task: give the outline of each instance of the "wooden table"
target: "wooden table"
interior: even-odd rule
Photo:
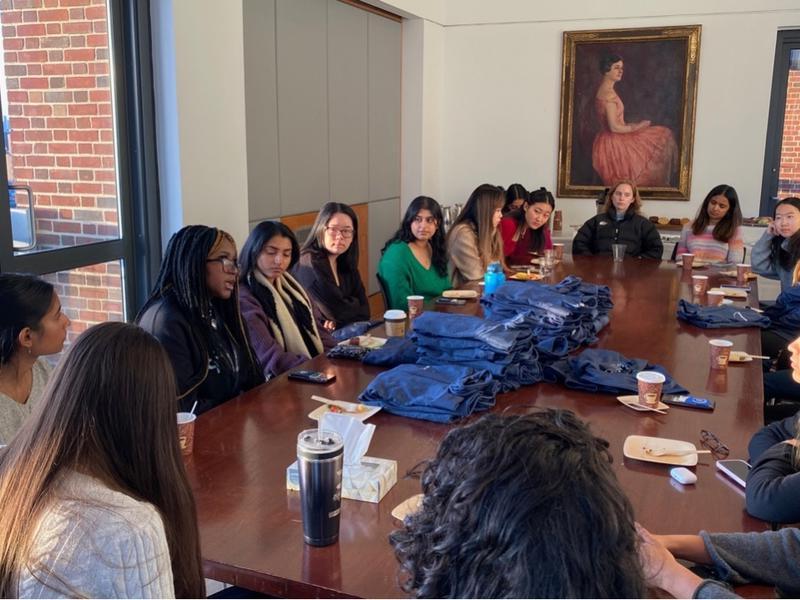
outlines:
[[[434,455],[439,442],[451,426],[398,417],[381,412],[370,420],[378,427],[368,454],[398,460],[398,483],[379,504],[344,500],[339,543],[322,549],[303,544],[298,493],[285,490],[285,468],[295,460],[296,435],[315,424],[306,415],[319,405],[309,398],[314,393],[352,402],[379,370],[356,362],[318,357],[306,364],[310,369],[334,368],[338,378],[324,386],[289,381],[284,375],[205,414],[197,420],[194,455],[186,461],[197,502],[205,576],[276,596],[324,596],[403,597],[397,583],[397,566],[386,536],[399,525],[389,516],[393,507],[420,490],[418,479],[404,477],[412,466]],[[745,457],[750,436],[763,424],[762,374],[759,361],[734,365],[722,372],[709,371],[708,339],[721,336],[734,341],[734,349],[761,354],[758,329],[711,331],[695,328],[675,319],[677,299],[691,297],[690,278],[672,264],[626,258],[621,264],[607,258],[577,257],[558,266],[550,282],[572,272],[587,281],[609,285],[615,304],[610,324],[601,334],[598,346],[663,365],[678,381],[696,395],[715,399],[718,407],[712,412],[674,407],[666,414],[638,413],[619,404],[612,396],[573,391],[554,384],[537,384],[498,397],[495,411],[514,405],[567,408],[591,423],[594,433],[610,441],[615,473],[632,502],[639,522],[656,533],[693,533],[702,528],[712,531],[749,531],[767,529],[766,524],[745,514],[743,492],[715,471],[714,460],[703,455],[696,470],[699,480],[695,486],[682,487],[669,478],[668,467],[623,458],[623,439],[632,434],[682,439],[699,444],[700,429],[711,429],[731,450],[731,457]],[[475,313],[480,309],[474,301],[456,310]],[[712,285],[726,279],[706,270]],[[755,284],[750,301],[756,300]]]

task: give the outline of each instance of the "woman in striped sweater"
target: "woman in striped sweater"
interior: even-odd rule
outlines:
[[[738,196],[733,186],[722,184],[713,188],[705,198],[695,220],[683,228],[676,252],[676,256],[686,253],[693,253],[698,260],[715,263],[721,262],[734,263],[741,263],[745,254],[741,228],[742,218]]]

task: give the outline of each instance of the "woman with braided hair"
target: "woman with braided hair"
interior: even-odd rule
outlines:
[[[228,233],[213,227],[195,225],[182,228],[169,241],[156,283],[147,301],[135,321],[156,337],[166,349],[174,368],[178,385],[180,410],[189,411],[197,399],[196,415],[204,412],[263,382],[264,378],[250,346],[249,338],[239,309],[237,252],[234,240]]]
[[[304,289],[287,271],[299,260],[299,245],[292,231],[283,223],[272,221],[263,221],[255,227],[244,244],[240,256],[240,304],[243,316],[248,328],[254,351],[265,376],[268,379],[302,363],[333,347],[337,343],[322,325],[324,319]]]

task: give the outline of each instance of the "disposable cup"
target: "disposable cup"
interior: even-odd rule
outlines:
[[[564,243],[553,243],[553,249],[555,258],[557,261],[561,261],[563,259]]]
[[[712,290],[707,292],[707,302],[708,306],[716,306],[721,305],[724,298],[724,292],[719,290]]]
[[[751,268],[749,264],[737,264],[737,282],[741,285],[746,285],[747,281]]]
[[[733,342],[721,339],[714,339],[709,340],[710,350],[710,357],[711,369],[727,369],[731,350]]]
[[[178,437],[179,443],[183,455],[192,455],[193,449],[196,415],[189,412],[177,412]]]
[[[622,262],[624,258],[626,251],[626,244],[612,244],[612,253],[614,262]]]
[[[682,266],[684,270],[691,271],[693,264],[694,254],[690,253],[683,253],[682,256]]]
[[[424,297],[420,295],[409,295],[407,297],[409,318],[413,319],[422,314],[423,310]]]
[[[663,374],[655,371],[642,371],[637,374],[639,404],[651,407],[655,407],[659,404],[662,392],[662,388],[666,378]]]
[[[708,276],[700,275],[692,275],[692,289],[694,294],[699,296],[705,294],[708,288]]]
[[[405,311],[395,309],[385,311],[384,315],[386,335],[389,337],[405,337],[406,315]]]

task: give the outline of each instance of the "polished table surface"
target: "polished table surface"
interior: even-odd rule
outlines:
[[[369,421],[377,427],[368,455],[398,461],[398,482],[379,504],[343,500],[339,543],[319,549],[303,543],[298,493],[285,490],[285,468],[295,460],[297,433],[316,424],[306,416],[319,405],[309,397],[314,394],[352,402],[380,369],[345,360],[330,360],[321,355],[305,365],[309,368],[335,371],[336,380],[324,386],[288,380],[284,375],[197,418],[194,451],[186,462],[196,498],[206,576],[277,596],[323,596],[403,597],[397,583],[397,565],[386,536],[399,525],[389,514],[398,503],[420,491],[419,480],[405,474],[420,461],[433,456],[441,439],[452,426],[399,417],[380,412]],[[672,406],[666,415],[636,412],[621,405],[610,395],[573,391],[558,385],[542,383],[498,396],[494,410],[554,407],[570,409],[589,422],[595,434],[610,441],[617,477],[633,503],[637,520],[656,533],[694,533],[704,528],[710,531],[750,531],[766,529],[768,525],[745,514],[743,491],[716,472],[713,458],[700,455],[697,485],[684,487],[669,479],[669,467],[623,458],[623,439],[632,434],[680,439],[699,444],[700,429],[712,430],[731,450],[731,458],[746,458],[749,438],[762,424],[763,399],[761,361],[732,365],[725,371],[710,371],[708,340],[719,336],[734,341],[734,349],[760,355],[759,329],[702,330],[676,320],[676,300],[691,297],[690,279],[671,263],[627,258],[621,264],[604,257],[567,257],[547,281],[556,282],[569,273],[610,287],[614,303],[610,324],[601,332],[597,346],[663,365],[691,394],[716,400],[714,412]],[[709,275],[711,286],[730,281],[710,269],[694,272]],[[452,311],[476,314],[480,307],[472,301]],[[755,283],[748,303],[757,303]]]

